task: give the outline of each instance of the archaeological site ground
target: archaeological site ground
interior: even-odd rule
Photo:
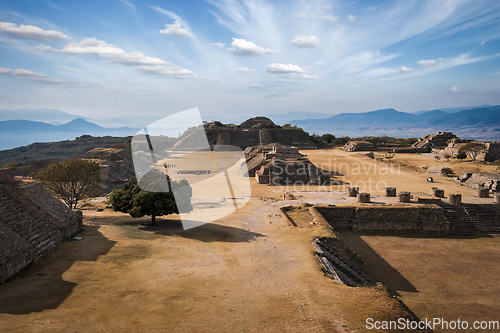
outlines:
[[[402,318],[413,320],[438,317],[450,320],[498,320],[500,305],[496,280],[500,273],[497,262],[500,257],[500,227],[498,198],[491,194],[486,198],[478,198],[478,188],[439,174],[442,167],[451,167],[456,174],[495,171],[496,166],[469,161],[436,159],[433,154],[397,154],[385,161],[386,152],[375,152],[372,159],[364,152],[348,152],[340,149],[286,150],[275,146],[265,150],[259,163],[255,163],[254,175],[272,175],[259,184],[258,177],[250,177],[252,194],[250,202],[236,212],[212,223],[184,231],[177,214],[158,218],[158,227],[151,227],[149,217],[136,219],[108,208],[104,198],[96,198],[83,205],[83,229],[72,238],[61,243],[41,259],[29,265],[0,285],[0,326],[2,332],[234,332],[238,331],[259,332],[365,332],[367,318],[381,321]],[[328,173],[329,181],[312,184],[305,181],[273,186],[272,173],[266,169],[275,158],[279,164],[290,160],[297,172],[302,161]],[[4,191],[0,199],[15,206],[17,196]],[[54,216],[60,216],[43,202],[32,199],[32,205],[37,204]],[[461,205],[451,205],[448,194],[461,194]],[[29,224],[34,214],[29,211],[16,213]],[[360,203],[362,193],[369,193],[368,203]],[[387,187],[395,187],[396,194],[387,193]],[[409,197],[400,196],[409,191]]]

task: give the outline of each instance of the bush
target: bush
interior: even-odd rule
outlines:
[[[447,167],[441,169],[440,174],[444,176],[449,177],[455,176],[454,172],[451,168]]]
[[[374,153],[372,152],[370,152],[366,154],[366,156],[372,159],[374,159]]]

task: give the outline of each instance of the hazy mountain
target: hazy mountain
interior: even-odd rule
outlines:
[[[135,134],[139,130],[127,127],[115,128],[107,128],[99,126],[83,119],[79,118],[61,125],[55,125],[42,122],[26,120],[14,120],[0,121],[0,150],[9,149],[30,144],[36,142],[52,142],[64,140],[71,140],[86,134],[96,136],[130,136]]]
[[[453,113],[448,113],[441,110],[428,111],[419,115],[402,112],[392,109],[387,109],[361,113],[346,113],[323,119],[292,120],[307,132],[320,134],[331,133],[338,136],[345,135],[349,136],[380,135],[391,135],[403,137],[420,136],[439,131],[453,131],[458,135],[486,140],[500,140],[500,106],[490,106],[464,110]]]
[[[491,107],[491,105],[487,104],[483,104],[485,105],[475,106],[465,107],[447,108],[443,108],[431,110],[432,111],[441,111],[447,113],[454,113],[459,112],[464,110],[468,110],[480,108],[484,108]],[[412,114],[419,115],[430,111],[428,110],[421,110],[416,112],[415,112]]]
[[[29,109],[23,108],[21,109],[14,110],[8,109],[0,109],[0,121],[11,120],[24,120],[39,121],[49,123],[55,122],[60,123],[66,123],[74,119],[83,117],[71,114],[55,109]]]

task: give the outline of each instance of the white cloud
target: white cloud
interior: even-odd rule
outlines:
[[[281,79],[277,81],[287,81],[299,79],[310,80],[318,78],[310,73],[311,67],[301,67],[297,65],[294,65],[290,63],[286,64],[278,63],[273,63],[275,64],[270,64],[266,66],[266,72],[274,74],[279,75]]]
[[[263,87],[263,85],[255,83],[255,84],[250,85],[249,88],[256,89],[264,88]]]
[[[304,19],[314,21],[330,21],[335,22],[339,20],[341,18],[338,16],[334,16],[330,14],[326,15],[317,15],[313,13],[307,13],[303,12],[296,15],[295,18]]]
[[[460,89],[455,85],[451,87],[446,91],[453,93],[458,93],[463,91]]]
[[[139,51],[127,52],[115,45],[106,43],[105,41],[99,40],[93,37],[94,38],[84,38],[80,43],[73,42],[65,46],[61,49],[55,49],[42,44],[33,48],[37,50],[75,54],[87,54],[104,55],[107,60],[112,63],[116,63],[124,65],[136,66],[141,65],[157,65],[166,64],[166,62],[161,59],[147,56],[143,53]]]
[[[347,20],[352,22],[356,21],[356,16],[351,14],[350,14],[347,16]]]
[[[139,65],[157,65],[166,64],[166,62],[161,59],[153,57],[149,57],[145,55],[139,51],[134,51],[129,53],[117,54],[112,56],[108,58],[108,61],[112,63],[117,63],[125,65],[132,65],[130,66]]]
[[[303,34],[301,35],[295,36],[295,38],[291,40],[291,43],[296,46],[302,48],[310,47],[314,47],[318,45],[320,41],[318,37],[312,35],[308,36]]]
[[[411,68],[405,67],[407,66],[402,66],[400,69],[401,72],[410,72],[414,70]]]
[[[94,36],[90,38],[84,38],[80,43],[73,42],[65,46],[60,50],[52,49],[43,45],[39,45],[37,48],[39,49],[56,51],[73,54],[102,54],[106,55],[121,54],[127,53],[122,49],[113,44],[109,44],[101,40],[96,39]]]
[[[326,64],[322,62],[317,62],[316,61],[315,66],[326,66]]]
[[[254,69],[252,68],[245,67],[241,67],[236,70],[236,73],[247,73],[254,72]]]
[[[177,20],[172,24],[165,24],[165,29],[159,30],[160,34],[166,34],[171,35],[176,37],[180,37],[184,38],[191,37],[192,35],[188,30],[181,27],[181,23]]]
[[[258,46],[252,42],[244,39],[233,38],[233,42],[231,44],[232,47],[227,49],[232,51],[235,55],[250,56],[259,56],[264,54],[275,53],[275,51],[269,48],[265,48]]]
[[[147,74],[158,75],[163,75],[168,76],[174,78],[183,78],[181,79],[190,78],[200,78],[192,71],[187,69],[183,69],[177,66],[152,65],[150,66],[146,65],[138,66],[138,70],[139,70]]]
[[[327,9],[328,10],[332,9],[332,6],[330,5],[323,5],[323,7],[322,5],[323,9]]]
[[[59,84],[70,83],[69,81],[62,79],[58,78],[50,77],[44,74],[34,71],[24,69],[20,68],[21,69],[0,68],[0,75],[3,74],[15,77],[19,77],[30,80],[34,82],[48,84]]]
[[[444,61],[443,57],[438,59],[421,60],[417,62],[418,64],[424,67],[432,67],[436,65],[440,62]]]
[[[214,42],[216,43],[211,43],[211,45],[215,46],[222,49],[228,44],[220,42]]]
[[[210,79],[210,82],[221,82],[221,79],[219,78],[213,78],[215,79]]]
[[[50,30],[44,30],[38,27],[30,25],[24,25],[22,24],[19,26],[16,24],[8,22],[0,22],[0,30],[12,37],[23,39],[42,41],[55,41],[63,39],[70,39],[72,38],[63,33],[58,31]]]

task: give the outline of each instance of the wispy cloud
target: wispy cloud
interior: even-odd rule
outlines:
[[[63,33],[58,31],[52,30],[44,30],[38,27],[31,25],[26,25],[22,24],[18,26],[17,24],[8,22],[0,22],[0,31],[5,32],[8,36],[16,38],[40,41],[55,41],[65,39],[70,39],[72,38]]]
[[[236,73],[249,73],[254,72],[254,69],[252,68],[245,67],[241,67],[236,70]]]
[[[6,68],[0,68],[0,75],[6,75],[14,77],[18,77],[36,82],[38,83],[55,85],[60,84],[68,84],[72,82],[59,78],[51,77],[41,73],[35,71],[18,68],[14,69]]]

